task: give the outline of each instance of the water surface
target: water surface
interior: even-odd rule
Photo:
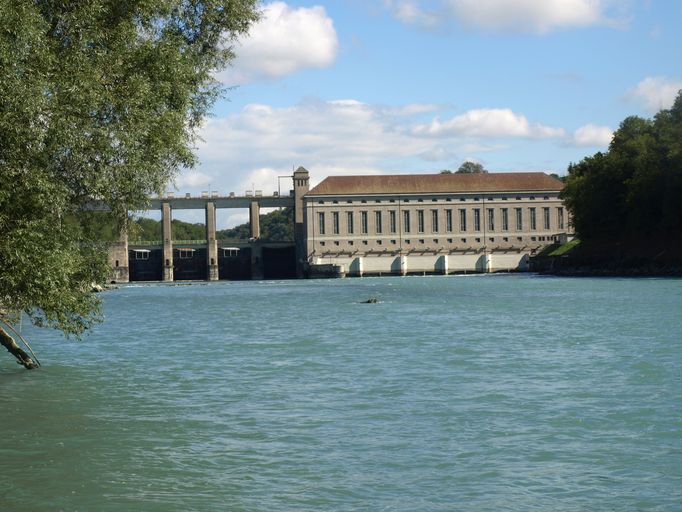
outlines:
[[[23,370],[6,355],[0,358],[0,510],[167,511],[241,510],[530,511],[634,510],[680,511],[682,504],[682,280],[667,279],[566,279],[519,275],[424,277],[138,286],[126,286],[103,295],[106,318],[83,342],[64,341],[52,332],[23,327],[45,366],[35,373]],[[370,297],[378,297],[379,304],[360,304]]]

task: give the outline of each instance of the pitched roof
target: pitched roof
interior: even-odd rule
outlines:
[[[478,192],[551,191],[560,191],[564,185],[561,181],[542,172],[511,172],[513,173],[439,174],[370,175],[358,176],[333,176],[325,178],[322,182],[308,192],[307,196],[328,195],[349,195],[407,193],[455,193]]]

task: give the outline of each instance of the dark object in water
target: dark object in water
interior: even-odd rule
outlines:
[[[374,304],[378,303],[378,299],[376,297],[372,297],[367,300],[362,302],[363,303],[370,304]]]

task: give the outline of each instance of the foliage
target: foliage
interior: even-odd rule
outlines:
[[[271,241],[293,241],[293,208],[287,207],[270,212],[260,217],[261,239]],[[129,242],[162,240],[162,222],[147,218],[136,218],[129,226]],[[172,223],[173,240],[202,240],[206,238],[206,226],[202,223],[190,223],[174,219]],[[245,240],[250,238],[250,223],[245,223],[234,227],[216,231],[216,238],[220,240],[231,239],[238,239]],[[106,226],[101,231],[106,234],[110,227]]]
[[[271,241],[293,241],[294,237],[293,214],[293,208],[287,206],[286,208],[278,209],[261,216],[260,221],[261,239]],[[218,231],[216,235],[217,239],[246,239],[250,237],[250,227],[248,222],[229,229]]]
[[[608,151],[587,157],[577,164],[570,165],[562,197],[567,207],[571,211],[576,232],[585,240],[603,237],[637,238],[657,236],[682,236],[682,119],[682,90],[671,109],[661,111],[651,120],[634,116],[626,118],[615,133]]]
[[[580,245],[580,239],[574,239],[564,244],[553,244],[546,247],[539,253],[536,255],[540,257],[545,256],[554,257],[561,256],[568,253]]]
[[[464,174],[487,173],[488,171],[484,169],[483,165],[479,163],[470,161],[465,161],[458,169],[455,173]]]
[[[79,334],[98,318],[98,301],[89,291],[92,282],[103,282],[107,269],[103,247],[93,239],[95,217],[77,213],[92,199],[102,200],[111,206],[117,222],[122,222],[128,209],[142,209],[149,194],[161,191],[180,168],[195,164],[192,150],[196,128],[221,90],[211,76],[233,57],[230,44],[257,19],[257,0],[104,0],[72,1],[36,0],[0,0],[0,18],[4,22],[0,38],[0,251],[0,303],[7,309],[26,311],[34,322],[55,327],[65,332]]]

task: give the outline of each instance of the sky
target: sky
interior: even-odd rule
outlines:
[[[237,57],[231,67],[215,75],[228,89],[199,132],[201,139],[196,148],[200,162],[194,169],[185,171],[175,180],[175,193],[210,191],[241,194],[248,190],[289,192],[291,171],[301,165],[310,171],[312,186],[331,175],[435,173],[445,169],[455,170],[466,160],[478,162],[491,172],[540,171],[566,174],[568,164],[607,148],[614,130],[629,115],[652,117],[660,108],[669,108],[682,84],[682,0],[333,0],[304,1],[262,2],[262,19],[234,47]],[[244,221],[249,214],[231,211],[219,215],[220,228]]]

